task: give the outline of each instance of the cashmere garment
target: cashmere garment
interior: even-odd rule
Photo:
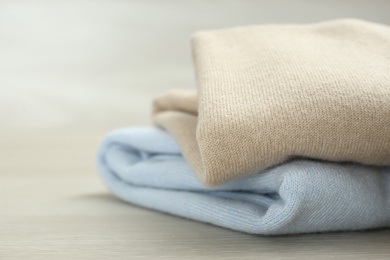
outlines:
[[[342,162],[357,162],[362,164],[381,166],[390,165],[390,28],[386,26],[357,20],[337,20],[309,25],[284,25],[250,26],[223,30],[199,32],[192,37],[192,50],[197,83],[197,91],[174,91],[157,97],[154,101],[154,121],[172,134],[179,145],[184,156],[200,180],[208,186],[222,183],[242,175],[258,172],[292,158],[300,157]]]
[[[245,176],[215,187],[207,187],[200,183],[186,161],[182,156],[179,148],[172,137],[166,132],[158,128],[131,128],[114,131],[105,138],[98,153],[97,163],[101,178],[110,191],[123,200],[138,205],[195,220],[249,233],[268,235],[368,229],[390,226],[390,167],[372,167],[349,163],[344,164],[309,160],[293,160],[256,174]]]

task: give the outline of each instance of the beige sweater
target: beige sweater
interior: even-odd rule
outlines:
[[[342,162],[349,161],[372,165],[390,165],[390,28],[382,25],[355,20],[337,20],[310,25],[284,25],[252,26],[196,33],[192,39],[192,50],[198,88],[197,92],[182,90],[172,91],[156,98],[154,102],[154,121],[166,129],[175,137],[185,157],[201,181],[209,186],[225,182],[241,175],[260,171],[295,157],[304,157]]]

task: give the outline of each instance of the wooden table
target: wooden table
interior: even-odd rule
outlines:
[[[108,193],[97,176],[94,161],[96,148],[103,133],[68,133],[24,134],[1,134],[0,142],[0,259],[130,259],[134,258],[157,259],[202,259],[206,258],[219,259],[240,259],[244,258],[271,259],[390,259],[390,230],[381,230],[366,232],[337,233],[279,237],[264,237],[249,235],[141,208],[121,202]]]

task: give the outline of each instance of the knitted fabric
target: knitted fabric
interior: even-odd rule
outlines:
[[[293,160],[259,173],[241,177],[235,180],[212,188],[204,186],[196,177],[186,161],[182,156],[179,148],[172,137],[166,132],[157,128],[132,128],[117,130],[106,136],[99,150],[98,167],[101,178],[110,191],[123,200],[141,206],[200,221],[244,232],[267,235],[330,231],[370,229],[368,228],[390,227],[390,167],[371,167],[354,164],[346,164],[323,162],[312,160]]]
[[[155,122],[169,131],[178,143],[185,158],[200,180],[206,185],[216,185],[246,174],[258,172],[296,157],[312,158],[337,162],[356,162],[368,165],[390,165],[390,27],[356,20],[338,20],[308,25],[284,25],[252,26],[196,33],[192,39],[193,56],[197,82],[197,91],[174,91],[157,97],[154,102]]]

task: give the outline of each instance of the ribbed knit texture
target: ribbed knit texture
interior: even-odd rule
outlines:
[[[197,91],[174,91],[156,98],[154,102],[155,122],[169,131],[175,138],[184,156],[203,184],[216,185],[246,174],[258,172],[281,163],[292,157],[302,157],[341,162],[348,161],[371,165],[390,165],[390,27],[356,20],[338,20],[310,25],[286,25],[252,26],[196,33],[192,39],[193,57],[198,86]]]

